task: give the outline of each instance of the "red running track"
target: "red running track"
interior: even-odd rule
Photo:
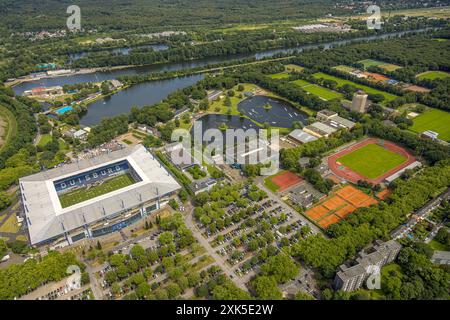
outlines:
[[[378,184],[388,177],[403,169],[411,164],[416,161],[415,157],[403,148],[387,140],[383,140],[383,147],[393,152],[403,156],[408,159],[404,163],[390,170],[384,174],[380,176],[375,179],[369,179],[361,175],[342,165],[337,165],[337,159],[358,149],[364,146],[371,144],[379,144],[380,139],[372,138],[368,138],[341,151],[331,156],[327,159],[328,165],[331,171],[336,175],[344,179],[353,183],[357,183],[359,179],[360,180],[364,180],[370,183],[374,184]],[[338,168],[343,166],[343,169]]]

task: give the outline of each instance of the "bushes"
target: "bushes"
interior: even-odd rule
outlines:
[[[8,300],[20,297],[32,291],[38,287],[52,281],[59,281],[68,276],[67,269],[70,265],[80,265],[72,253],[66,253],[62,254],[58,252],[51,252],[40,261],[33,259],[19,265],[14,264],[4,269],[0,269],[0,299],[6,299]]]

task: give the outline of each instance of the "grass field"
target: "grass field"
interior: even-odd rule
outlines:
[[[0,228],[0,232],[11,233],[16,233],[19,231],[19,227],[17,222],[16,215],[14,214],[12,214],[8,219],[4,221]]]
[[[429,246],[434,250],[439,251],[446,251],[450,250],[450,247],[443,244],[433,239],[429,242]]]
[[[304,69],[305,68],[294,64],[289,64],[285,66],[285,69],[288,71],[302,72]]]
[[[450,73],[445,72],[441,71],[428,71],[415,76],[420,80],[427,79],[431,80],[438,79],[443,79],[449,77],[450,77]]]
[[[339,99],[343,97],[344,96],[340,93],[318,85],[314,84],[302,87],[305,91],[312,93],[325,100]]]
[[[391,101],[397,98],[397,96],[386,92],[382,91],[363,85],[347,80],[336,77],[323,73],[320,72],[313,75],[316,78],[333,80],[337,82],[339,87],[344,86],[342,85],[348,84],[353,86],[364,91],[369,94],[380,94],[384,96],[385,97],[385,101],[383,101],[383,103]]]
[[[274,193],[276,193],[279,189],[280,188],[277,184],[272,181],[272,177],[273,178],[282,174],[286,172],[286,171],[283,170],[271,176],[265,178],[264,181],[264,185],[270,190]]]
[[[356,69],[354,68],[349,66],[343,65],[339,65],[332,68],[335,69],[339,71],[349,73]]]
[[[369,144],[348,154],[347,154],[342,157],[337,159],[337,161],[359,174],[369,179],[374,179],[384,174],[388,171],[404,163],[407,159],[400,155],[385,149],[379,145],[373,144]]]
[[[293,83],[300,87],[304,90],[317,96],[325,100],[339,99],[343,97],[344,96],[340,93],[318,85],[314,84],[312,84],[304,80],[300,79],[299,79],[292,82]]]
[[[390,72],[394,71],[398,69],[400,69],[403,67],[394,64],[390,64],[388,63],[386,64],[380,65],[379,67],[385,70]]]
[[[59,197],[62,208],[65,208],[97,197],[119,189],[126,187],[135,183],[134,179],[128,174],[124,174],[113,178],[106,181],[102,184],[97,186],[92,187],[88,190],[85,188],[80,189],[60,195]]]
[[[357,62],[363,64],[365,69],[366,69],[373,66],[378,66],[386,64],[383,62],[371,59],[365,59]]]
[[[420,133],[427,130],[431,130],[439,133],[438,138],[445,141],[450,141],[450,112],[443,111],[438,109],[430,109],[413,119],[413,125],[409,129],[417,133]]]
[[[43,147],[48,143],[51,141],[52,141],[52,136],[49,134],[46,134],[42,135],[38,143],[38,146]]]
[[[300,79],[296,80],[291,82],[300,87],[304,87],[305,86],[310,85],[310,83],[304,80]]]
[[[10,110],[5,107],[0,105],[0,150],[8,143],[10,139],[16,135],[17,129],[17,123],[14,115]]]

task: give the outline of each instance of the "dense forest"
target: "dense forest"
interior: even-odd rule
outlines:
[[[107,29],[123,30],[151,28],[158,29],[176,26],[221,25],[229,23],[257,23],[275,21],[281,17],[286,20],[292,19],[321,17],[329,13],[336,15],[343,14],[351,14],[364,12],[365,4],[358,1],[338,0],[318,0],[314,1],[306,0],[284,0],[280,1],[260,0],[250,2],[243,0],[137,0],[130,1],[120,0],[109,1],[105,0],[96,1],[80,0],[75,3],[82,9],[84,28],[96,29],[100,28]],[[41,1],[38,6],[34,0],[15,1],[11,0],[1,0],[0,5],[0,11],[2,15],[2,21],[1,26],[10,30],[16,30],[26,31],[48,29],[64,29],[66,17],[66,8],[74,3],[67,0],[62,1],[52,0]],[[400,1],[386,0],[379,0],[378,3],[388,9],[420,7],[426,2],[435,5],[444,5],[449,1],[416,1],[404,0]],[[345,6],[350,3],[354,4],[349,7]]]

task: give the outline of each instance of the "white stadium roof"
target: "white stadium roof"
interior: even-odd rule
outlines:
[[[31,243],[36,244],[80,227],[89,224],[120,212],[128,210],[146,202],[177,190],[181,188],[177,182],[159,162],[141,145],[137,145],[94,158],[84,160],[19,179]],[[127,160],[142,180],[131,185],[62,209],[53,181],[69,177],[123,160]]]

